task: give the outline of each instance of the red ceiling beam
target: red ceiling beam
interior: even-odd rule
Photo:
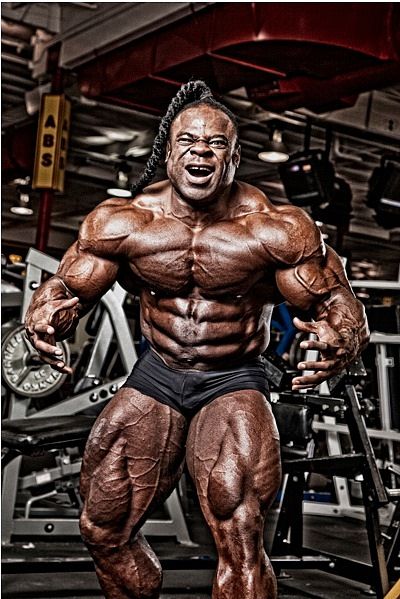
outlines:
[[[348,105],[348,96],[353,96],[366,91],[379,88],[400,81],[400,63],[390,63],[373,67],[373,66],[353,72],[341,74],[328,80],[318,80],[307,77],[297,77],[287,80],[278,81],[276,89],[272,89],[268,86],[255,88],[247,90],[250,99],[268,109],[276,111],[287,110],[301,106],[305,106],[322,111],[331,110],[338,104]]]
[[[81,89],[85,95],[94,96],[112,92],[152,75],[159,75],[175,66],[214,52],[222,54],[224,49],[243,43],[263,41],[287,41],[324,44],[344,48],[383,61],[391,60],[398,61],[400,44],[399,7],[394,3],[228,3],[215,4],[203,11],[139,40],[104,55],[80,67],[78,73]],[[286,68],[293,69],[296,65],[290,64]],[[269,68],[263,57],[264,68]],[[314,60],[318,61],[317,51]],[[269,65],[272,71],[275,65]]]

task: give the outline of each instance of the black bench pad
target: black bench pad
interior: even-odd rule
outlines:
[[[61,416],[29,418],[13,420],[3,420],[1,436],[3,446],[27,455],[35,453],[39,450],[45,450],[76,445],[85,442],[93,425],[95,420],[95,416],[73,415]]]

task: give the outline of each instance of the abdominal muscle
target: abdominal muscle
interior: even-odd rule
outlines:
[[[211,370],[234,366],[259,355],[267,348],[269,340],[269,328],[273,306],[261,304],[256,298],[237,296],[214,298],[204,298],[196,291],[186,297],[168,297],[153,291],[146,290],[141,293],[141,329],[152,348],[169,367],[185,370]]]

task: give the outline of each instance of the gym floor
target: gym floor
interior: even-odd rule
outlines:
[[[22,563],[18,574],[2,574],[2,599],[100,599],[104,597],[97,582],[94,572],[64,572],[26,573]],[[317,516],[305,516],[305,535],[304,544],[309,547],[368,562],[368,544],[363,522],[358,520]],[[368,586],[320,571],[312,570],[285,570],[278,579],[279,598],[337,599],[359,599],[365,596],[375,597]],[[203,569],[197,570],[165,570],[162,599],[206,599],[210,597],[213,571]],[[192,509],[187,521],[192,540],[200,545],[197,549],[184,548],[170,539],[149,539],[159,557],[195,553],[200,558],[215,555],[212,540],[197,509]],[[31,552],[62,550],[62,544],[31,541]],[[270,543],[271,535],[276,517],[276,512],[272,510],[266,530],[266,547]],[[78,541],[63,545],[69,555],[75,550],[83,554],[83,547]],[[3,549],[3,557],[7,557],[9,549]]]

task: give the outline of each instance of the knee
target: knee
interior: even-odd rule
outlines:
[[[79,523],[81,536],[85,544],[89,546],[101,546],[111,549],[119,547],[126,544],[130,539],[132,532],[120,523],[109,523],[98,522],[90,517],[87,510],[84,508],[80,517]]]

